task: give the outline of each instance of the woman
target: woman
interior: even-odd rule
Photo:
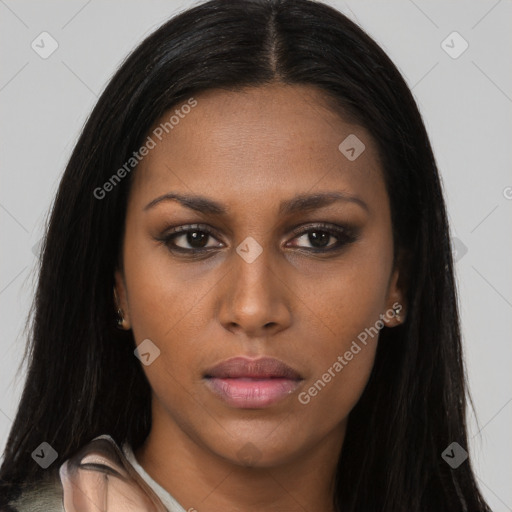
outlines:
[[[45,240],[30,343],[30,364],[25,389],[6,447],[1,473],[4,510],[44,510],[297,511],[488,511],[467,458],[465,415],[466,391],[446,209],[434,156],[419,111],[400,73],[374,41],[346,17],[322,3],[305,0],[212,0],[176,16],[144,41],[123,64],[106,89],[85,126],[61,181]]]

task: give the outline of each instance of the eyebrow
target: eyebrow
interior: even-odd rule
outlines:
[[[289,215],[301,211],[310,211],[322,208],[330,205],[338,201],[355,203],[362,207],[365,211],[369,212],[368,205],[361,199],[355,196],[342,192],[324,192],[326,193],[306,194],[301,194],[291,199],[281,202],[280,206],[278,211],[279,215]],[[228,209],[220,203],[204,196],[180,194],[176,193],[168,193],[154,199],[143,208],[144,212],[165,201],[176,201],[185,207],[199,212],[204,214],[217,215],[224,215],[228,214]]]

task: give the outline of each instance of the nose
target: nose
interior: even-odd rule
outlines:
[[[219,319],[224,328],[232,332],[240,332],[250,337],[269,336],[289,327],[292,318],[290,304],[291,293],[284,273],[279,269],[276,261],[271,261],[270,251],[266,249],[255,260],[249,263],[236,253],[232,255],[231,270],[224,280],[225,284],[222,292]]]

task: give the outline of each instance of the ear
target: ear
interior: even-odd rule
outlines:
[[[406,295],[407,284],[406,273],[405,258],[403,254],[400,254],[391,276],[388,288],[388,292],[386,302],[386,310],[384,314],[383,320],[388,327],[394,327],[401,324],[405,321],[407,312]]]
[[[131,324],[129,312],[129,306],[126,285],[123,272],[119,269],[116,269],[114,276],[115,283],[114,285],[115,295],[117,295],[117,302],[115,296],[114,299],[117,303],[115,307],[121,309],[122,313],[123,320],[122,328],[127,330],[131,328]]]

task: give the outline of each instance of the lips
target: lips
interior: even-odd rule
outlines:
[[[299,373],[289,366],[277,359],[266,357],[254,360],[242,357],[236,357],[227,360],[206,371],[205,377],[224,378],[260,378],[264,379],[273,378],[284,378],[292,380],[298,380],[302,378]]]
[[[296,370],[277,359],[266,357],[254,360],[243,357],[236,357],[227,360],[211,368],[204,373],[204,381],[208,388],[219,398],[232,407],[241,408],[251,408],[255,409],[267,407],[279,401],[293,393],[300,385],[303,378]]]

